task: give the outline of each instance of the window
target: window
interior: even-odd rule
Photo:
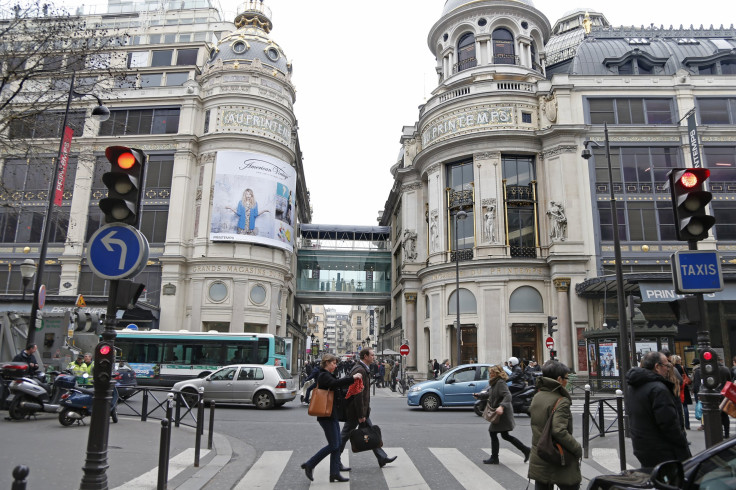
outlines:
[[[531,124],[532,122],[532,113],[522,112],[522,122],[524,123]]]
[[[42,112],[20,119],[15,119],[10,122],[9,135],[9,139],[28,138],[53,138],[57,139],[61,137],[64,114],[63,112]],[[70,111],[67,119],[67,123],[74,132],[75,137],[83,136],[85,113],[84,111]]]
[[[178,132],[180,109],[176,108],[159,108],[155,109],[112,110],[109,119],[100,125],[99,136],[117,136],[143,134],[174,134]]]
[[[592,99],[588,100],[590,124],[601,124],[605,123],[612,124],[673,124],[672,111],[672,99],[664,99],[626,98],[604,99]]]
[[[188,79],[189,75],[187,71],[182,73],[167,73],[166,80],[166,86],[180,86],[184,84]]]
[[[461,288],[459,290],[460,294],[459,298],[460,302],[460,314],[475,314],[477,311],[477,304],[475,296],[468,289]],[[457,291],[452,291],[448,300],[448,315],[457,315],[457,302],[456,295]]]
[[[471,161],[448,165],[447,169],[447,187],[448,187],[455,191],[471,190],[473,181],[473,165]]]
[[[658,231],[656,223],[656,215],[654,202],[627,202],[627,206],[629,236],[629,240],[634,241],[658,241]]]
[[[158,51],[153,51],[152,54],[151,67],[161,66],[170,66],[172,61],[173,50],[160,50]]]
[[[509,312],[516,313],[543,313],[544,311],[542,296],[536,289],[530,286],[521,286],[512,293],[509,299]]]
[[[141,88],[160,87],[162,84],[163,73],[148,73],[146,74],[141,74],[140,80]]]
[[[736,241],[736,202],[712,201],[711,204],[713,215],[716,219],[715,230],[715,238],[720,241]]]
[[[599,216],[600,228],[600,237],[602,241],[613,241],[613,229],[611,211],[611,205],[610,201],[598,201],[597,204]],[[617,205],[617,215],[619,239],[622,241],[626,241],[626,216],[625,209],[622,209],[622,206]],[[671,206],[670,202],[666,203]]]
[[[465,33],[460,39],[458,43],[457,54],[457,72],[458,72],[475,67],[477,64],[475,48],[475,39],[473,33]]]
[[[48,72],[49,71],[57,72],[61,70],[62,65],[63,57],[62,55],[50,55],[43,58],[42,65],[42,71]]]
[[[356,329],[356,340],[361,341],[362,339],[362,329]]]
[[[168,207],[161,209],[157,209],[151,206],[143,206],[141,214],[141,221],[140,230],[146,237],[149,243],[164,243],[166,238],[166,234],[168,218]]]
[[[697,98],[697,105],[701,124],[736,124],[736,98]]]
[[[179,66],[197,65],[197,59],[198,49],[180,49],[177,53],[177,60],[176,64]]]
[[[455,383],[465,383],[475,381],[476,369],[473,367],[470,368],[466,368],[459,370],[455,371],[451,376],[447,378],[446,383],[450,383],[451,381]]]
[[[358,316],[357,318],[356,316],[357,325],[361,325],[362,323],[362,317]]]
[[[119,76],[115,77],[114,84],[115,88],[119,89],[123,89],[136,88],[137,84],[137,77],[134,75],[126,75],[124,76]]]
[[[535,163],[533,157],[526,156],[502,155],[503,176],[505,180],[506,216],[508,227],[507,239],[512,256],[527,257],[536,257],[536,237],[534,215],[534,191],[532,182],[536,180],[535,175]]]
[[[127,67],[130,68],[144,67],[148,66],[149,51],[139,51],[137,52],[129,52],[127,56]]]
[[[513,34],[505,28],[500,28],[493,31],[492,39],[493,41],[493,48],[494,64],[516,64],[516,59]]]

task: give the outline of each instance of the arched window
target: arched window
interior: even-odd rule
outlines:
[[[514,43],[514,39],[511,32],[504,28],[500,28],[495,30],[494,31],[492,37],[493,41],[494,59],[494,64],[509,64],[516,65],[516,60]]]
[[[532,40],[530,47],[530,53],[531,57],[532,69],[536,70],[541,72],[541,67],[539,63],[537,61],[537,54],[536,43]]]
[[[515,290],[511,295],[509,301],[509,313],[543,313],[544,311],[542,298],[540,294],[535,288],[528,286],[522,286]]]
[[[425,318],[428,319],[430,318],[430,301],[429,296],[425,296]]]
[[[460,39],[458,43],[456,72],[458,72],[475,67],[477,63],[475,47],[475,39],[473,33],[465,33]]]
[[[477,312],[477,305],[475,296],[469,290],[461,288],[459,291],[460,293],[459,300],[460,298],[460,314],[473,314]],[[448,300],[448,313],[451,315],[457,315],[457,300],[455,296],[456,292],[453,291]]]

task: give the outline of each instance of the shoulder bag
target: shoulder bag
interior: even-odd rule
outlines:
[[[364,422],[350,433],[351,450],[356,453],[376,449],[383,446],[381,430],[377,425],[370,425]]]
[[[308,413],[310,416],[323,417],[330,417],[332,413],[334,397],[334,391],[324,389],[320,389],[318,385],[312,392],[308,409]]]
[[[492,424],[498,423],[502,415],[498,413],[491,407],[490,400],[486,405],[483,414],[483,418]]]
[[[551,464],[559,466],[567,466],[577,459],[571,453],[560,444],[554,441],[551,432],[551,428],[554,414],[561,397],[560,397],[555,404],[547,422],[540,436],[537,446],[537,454],[545,461]]]

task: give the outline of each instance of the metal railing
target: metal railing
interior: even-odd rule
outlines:
[[[590,441],[598,437],[603,438],[606,434],[613,433],[618,433],[620,467],[621,471],[626,470],[626,458],[625,437],[623,403],[623,393],[620,389],[616,391],[616,397],[612,398],[603,398],[591,401],[590,397],[591,393],[589,385],[585,385],[585,402],[582,422],[583,444],[583,458],[589,458],[589,451]],[[606,408],[614,412],[614,419],[607,425],[605,414]],[[591,404],[596,404],[597,406],[595,414],[591,413]],[[591,436],[591,425],[596,428],[598,433]],[[615,406],[611,405],[615,402]]]

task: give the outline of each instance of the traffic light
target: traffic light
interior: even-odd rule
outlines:
[[[548,316],[548,326],[547,324],[548,330],[548,336],[552,336],[554,332],[558,331],[558,329],[554,328],[558,324],[554,321],[559,317],[553,316]]]
[[[115,300],[115,306],[119,309],[130,309],[134,308],[140,296],[145,289],[145,284],[137,283],[127,280],[119,280],[118,283],[117,294]]]
[[[715,223],[715,218],[706,214],[706,207],[712,199],[712,194],[705,190],[705,184],[710,175],[710,170],[702,168],[689,168],[685,169],[674,169],[668,174],[673,210],[675,218],[675,229],[678,240],[695,241],[702,240],[708,237],[708,232]]]
[[[115,352],[112,344],[108,342],[99,342],[95,349],[95,353],[93,373],[93,377],[95,384],[101,383],[104,385],[109,384],[111,380],[112,368],[114,364]]]
[[[686,296],[686,297],[669,302],[670,307],[674,314],[677,320],[677,323],[681,325],[694,324],[700,324],[700,314],[698,302],[698,298],[695,296]]]
[[[550,350],[550,358],[552,359],[556,359],[557,355],[557,351],[555,350]]]
[[[140,220],[140,211],[147,157],[143,150],[119,146],[106,147],[105,155],[111,164],[111,170],[101,177],[108,190],[108,196],[100,200],[99,205],[105,216],[105,223],[124,223],[138,227]]]
[[[709,389],[714,390],[720,385],[718,360],[717,353],[712,349],[706,349],[701,352],[700,367],[701,365],[701,376],[704,386]]]

